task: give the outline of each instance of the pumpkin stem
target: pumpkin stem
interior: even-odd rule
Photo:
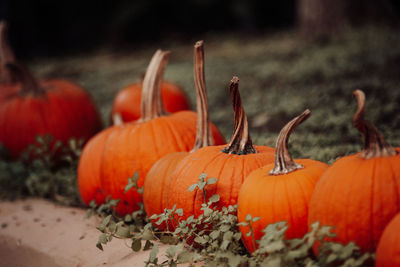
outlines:
[[[27,68],[21,64],[17,63],[13,62],[15,63],[9,63],[5,65],[5,66],[10,73],[13,78],[13,81],[19,82],[21,84],[21,88],[19,92],[22,95],[32,94],[36,95],[40,95],[44,93],[44,89],[40,87],[39,83],[38,82]]]
[[[295,171],[295,170],[304,168],[304,166],[293,161],[288,149],[288,141],[291,134],[297,126],[310,117],[311,113],[309,109],[306,109],[303,113],[293,119],[284,126],[280,132],[276,143],[275,156],[275,164],[273,169],[269,173],[269,175],[277,175],[286,174]]]
[[[231,81],[230,86],[230,94],[234,111],[234,132],[231,140],[227,147],[226,147],[221,151],[228,154],[233,154],[244,155],[253,153],[257,153],[256,149],[253,147],[251,138],[249,133],[248,126],[248,122],[247,117],[243,108],[241,99],[238,87],[239,81],[238,77],[235,76]]]
[[[353,93],[356,99],[357,103],[357,110],[353,117],[353,124],[356,129],[363,135],[364,143],[364,150],[360,153],[360,157],[366,159],[370,159],[376,157],[389,156],[393,156],[399,154],[396,150],[388,144],[387,144],[382,135],[376,127],[370,122],[364,119],[366,111],[365,100],[365,95],[363,91],[359,90],[355,90]]]
[[[144,77],[142,85],[141,112],[142,115],[139,121],[147,121],[161,116],[167,114],[164,110],[163,105],[161,94],[161,87],[163,75],[166,66],[168,61],[169,55],[169,51],[163,51],[159,49],[155,53],[152,58],[149,64]]]
[[[123,124],[123,120],[121,115],[120,113],[117,113],[113,114],[112,118],[112,122],[114,126],[121,125]]]
[[[205,81],[204,66],[204,50],[203,41],[198,41],[194,47],[194,80],[196,92],[197,119],[196,132],[196,138],[194,147],[192,150],[192,152],[204,147],[208,146],[212,146],[214,143],[211,130],[209,115],[208,110],[208,106],[207,93]]]
[[[15,57],[9,45],[7,36],[8,30],[7,23],[3,21],[0,21],[0,84],[4,84],[13,83],[14,81],[12,76],[10,72],[6,66],[9,63],[14,63],[15,61]]]

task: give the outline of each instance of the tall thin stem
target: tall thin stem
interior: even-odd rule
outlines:
[[[212,146],[214,142],[212,134],[208,110],[207,90],[206,87],[204,69],[204,46],[203,41],[198,41],[194,47],[194,80],[196,92],[197,119],[196,134],[196,138],[194,147],[191,151],[195,151],[200,148],[208,146]]]
[[[248,128],[248,122],[246,114],[243,108],[238,86],[239,86],[239,80],[236,76],[231,80],[230,87],[230,94],[234,111],[234,132],[231,140],[227,147],[226,147],[221,151],[228,154],[235,154],[242,155],[254,153],[257,153],[256,149],[253,147],[252,142]]]
[[[356,99],[357,103],[357,108],[356,112],[353,117],[353,124],[356,129],[363,135],[364,143],[364,149],[359,156],[365,159],[375,158],[373,157],[392,156],[399,154],[394,148],[387,144],[382,135],[376,127],[370,122],[364,119],[366,111],[365,100],[365,95],[363,91],[359,90],[355,90],[353,93]]]
[[[146,121],[165,115],[161,94],[161,87],[163,76],[164,71],[166,66],[168,62],[169,55],[169,51],[157,50],[153,56],[146,71],[142,86],[141,107],[141,115],[140,121]]]

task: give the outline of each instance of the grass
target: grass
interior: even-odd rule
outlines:
[[[228,84],[233,75],[240,77],[240,89],[246,111],[249,118],[254,143],[273,146],[280,128],[289,120],[307,108],[311,109],[313,116],[294,133],[291,142],[292,154],[297,157],[309,157],[331,163],[337,157],[360,150],[362,146],[362,139],[358,132],[353,128],[351,119],[356,107],[355,101],[352,97],[352,90],[363,89],[367,96],[367,118],[376,124],[389,143],[396,146],[400,146],[400,92],[399,88],[400,76],[400,32],[386,28],[366,27],[358,30],[348,30],[328,43],[312,43],[301,40],[295,33],[290,31],[250,36],[243,36],[231,34],[205,37],[206,75],[211,116],[212,120],[229,140],[232,131],[233,115],[228,92]],[[152,44],[129,50],[115,51],[105,48],[91,53],[56,59],[39,59],[31,64],[34,72],[43,77],[63,77],[76,81],[89,91],[100,109],[104,122],[108,123],[113,98],[118,91],[125,86],[140,79],[153,52],[158,48],[171,50],[172,54],[164,77],[182,86],[194,104],[193,65],[193,42],[185,41],[166,40],[159,44]]]

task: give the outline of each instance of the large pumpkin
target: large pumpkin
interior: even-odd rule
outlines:
[[[289,122],[281,131],[278,137],[275,150],[275,164],[269,164],[252,172],[245,180],[240,190],[238,200],[238,222],[245,222],[248,214],[254,217],[260,217],[260,219],[252,223],[253,231],[253,235],[247,236],[249,230],[249,226],[238,226],[242,234],[242,239],[245,246],[250,253],[258,247],[257,240],[261,239],[264,233],[262,230],[270,224],[282,221],[286,221],[289,227],[285,236],[287,239],[300,238],[308,231],[308,225],[307,223],[309,202],[316,183],[324,171],[327,169],[328,165],[321,162],[309,159],[296,159],[294,162],[288,151],[288,140],[292,131],[302,122],[308,118],[311,114],[308,109],[300,115]]]
[[[364,150],[360,153],[340,158],[326,171],[317,184],[310,203],[308,224],[318,221],[323,225],[333,226],[332,231],[338,235],[330,239],[345,244],[353,240],[360,247],[363,252],[374,252],[384,228],[400,209],[400,161],[399,148],[395,149],[389,146],[375,127],[369,122],[364,120],[365,108],[365,94],[358,89],[354,93],[357,99],[358,107],[353,119],[354,126],[361,132],[364,138]]]
[[[400,266],[400,213],[394,217],[386,227],[381,237],[377,247],[376,256],[376,267],[391,267]]]
[[[142,91],[142,83],[138,82],[127,86],[118,92],[113,102],[112,115],[116,114],[120,114],[124,122],[128,122],[138,120],[141,116],[141,108],[140,104]],[[188,110],[190,108],[189,101],[183,90],[178,86],[171,82],[164,81],[161,86],[161,94],[164,106],[166,111],[172,113],[184,110]]]
[[[188,188],[193,184],[197,183],[200,175],[206,173],[208,178],[215,177],[218,179],[216,184],[206,186],[206,198],[208,198],[215,194],[219,194],[220,200],[216,204],[217,208],[236,204],[239,190],[245,178],[250,172],[274,161],[274,149],[266,146],[253,146],[248,129],[248,124],[247,117],[244,111],[238,89],[238,78],[234,77],[231,82],[230,87],[230,92],[235,115],[233,136],[229,144],[220,146],[209,146],[201,148],[185,157],[178,165],[172,175],[166,199],[167,208],[171,208],[175,203],[177,208],[183,208],[183,219],[192,215],[197,216],[202,214],[201,208],[201,204],[207,201],[204,197],[201,190],[188,191]]]
[[[141,196],[134,188],[130,190],[125,194],[124,189],[128,182],[128,178],[133,176],[137,171],[139,175],[138,186],[142,187],[146,176],[153,164],[159,159],[167,154],[182,151],[189,151],[193,146],[195,141],[197,116],[195,112],[191,111],[182,111],[168,115],[164,112],[160,91],[163,72],[168,59],[168,52],[163,52],[159,50],[155,54],[152,59],[146,72],[143,83],[142,102],[142,117],[136,122],[124,124],[120,132],[111,132],[106,141],[103,152],[100,172],[102,189],[106,195],[110,195],[114,199],[120,199],[117,208],[117,212],[122,215],[133,211],[139,208],[138,203],[142,201]],[[220,134],[214,130],[214,135]]]
[[[166,207],[166,203],[164,203],[165,197],[170,183],[171,175],[179,162],[190,153],[188,152],[175,152],[167,155],[158,160],[152,167],[148,173],[144,184],[143,201],[144,207],[148,216],[162,213]],[[196,91],[197,105],[197,128],[195,145],[191,152],[193,152],[201,148],[214,144],[211,127],[214,127],[210,121],[208,113],[208,105],[206,88],[204,74],[204,58],[203,41],[198,41],[194,47],[194,78]],[[221,134],[217,134],[215,140],[215,145],[220,145],[226,143]],[[166,224],[157,225],[154,220],[153,222],[157,228],[164,230],[166,228]]]

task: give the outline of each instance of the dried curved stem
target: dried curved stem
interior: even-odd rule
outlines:
[[[192,152],[197,150],[202,147],[211,146],[214,144],[213,136],[212,135],[208,109],[207,91],[206,87],[204,69],[204,50],[203,41],[198,41],[194,47],[194,80],[196,92],[197,119],[196,132],[196,138],[194,147],[192,150]]]
[[[120,113],[117,113],[113,114],[112,118],[112,122],[114,126],[122,125],[123,124],[123,120],[121,115]]]
[[[36,95],[40,95],[44,93],[44,89],[40,87],[40,85],[29,70],[24,66],[20,64],[16,63],[9,63],[5,65],[6,68],[10,73],[14,80],[18,81],[21,85],[21,88],[19,92],[22,95],[32,94]]]
[[[280,132],[277,141],[275,151],[275,165],[273,169],[269,173],[269,175],[277,175],[286,174],[295,171],[295,170],[304,168],[304,166],[293,161],[288,149],[288,141],[291,134],[297,126],[303,122],[311,116],[311,111],[307,108],[303,113],[293,119],[284,126]]]
[[[251,138],[249,133],[248,126],[248,122],[247,117],[243,108],[239,91],[238,87],[239,81],[238,77],[235,76],[231,81],[230,86],[230,93],[232,101],[234,112],[234,132],[231,140],[227,147],[226,147],[221,151],[228,154],[235,154],[242,155],[254,153],[257,153],[256,149],[253,147]]]
[[[364,141],[364,149],[359,156],[365,159],[375,158],[373,157],[392,156],[397,155],[398,152],[385,141],[382,135],[376,127],[370,122],[365,120],[364,117],[366,112],[365,99],[365,95],[363,91],[359,90],[355,90],[353,93],[356,99],[357,103],[357,108],[356,112],[353,117],[353,124],[356,129],[363,135]]]
[[[141,115],[140,121],[147,121],[161,116],[166,114],[164,110],[163,105],[161,94],[161,87],[163,76],[164,71],[168,61],[169,55],[169,51],[157,50],[153,56],[146,71],[143,81],[142,87],[141,108]]]
[[[7,35],[8,31],[8,27],[6,22],[2,21],[0,21],[0,82],[1,84],[5,84],[14,82],[13,78],[6,66],[7,64],[16,62],[15,61],[15,57],[9,45]]]

